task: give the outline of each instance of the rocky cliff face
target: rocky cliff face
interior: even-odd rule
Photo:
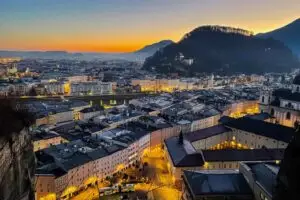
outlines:
[[[29,131],[25,128],[18,133],[12,133],[10,138],[4,137],[0,137],[0,200],[29,200],[34,199],[34,193],[33,189],[34,181],[35,159],[33,151],[33,147],[28,132]]]
[[[34,189],[35,156],[29,132],[29,127],[35,121],[23,110],[15,110],[16,106],[12,106],[10,102],[6,102],[0,101],[0,200],[34,200]]]

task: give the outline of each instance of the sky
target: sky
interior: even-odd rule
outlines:
[[[0,0],[0,50],[64,50],[72,52],[128,52],[136,50],[146,45],[165,39],[176,41],[180,40],[184,34],[202,25],[226,25],[250,30],[256,33],[269,31],[287,24],[300,17],[300,0]]]

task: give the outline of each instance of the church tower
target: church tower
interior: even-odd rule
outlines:
[[[263,89],[260,94],[259,103],[263,105],[269,105],[271,103],[272,91],[264,89]]]

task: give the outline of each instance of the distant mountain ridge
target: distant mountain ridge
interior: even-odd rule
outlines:
[[[157,51],[165,47],[170,44],[174,43],[173,41],[169,40],[162,40],[162,41],[152,44],[146,46],[136,51],[127,53],[72,53],[65,51],[8,51],[0,50],[0,57],[19,57],[23,58],[58,59],[81,59],[85,60],[86,59],[90,60],[91,59],[100,59],[104,60],[119,59],[134,61],[143,62],[147,57],[151,56]]]
[[[148,45],[147,45],[141,49],[140,49],[134,52],[137,53],[145,53],[152,54],[152,55],[157,51],[162,48],[166,47],[166,46],[171,44],[174,43],[172,40],[162,40],[162,41]]]
[[[245,30],[236,28],[220,26],[202,26],[188,33],[177,43],[173,43],[158,51],[152,56],[146,59],[143,68],[147,70],[151,70],[162,73],[177,73],[185,75],[192,75],[197,72],[201,73],[203,72],[208,73],[217,72],[229,74],[232,73],[253,73],[276,72],[285,72],[291,69],[300,67],[298,60],[292,53],[290,49],[286,47],[283,43],[272,39],[263,39],[254,36],[252,32]]]
[[[300,18],[283,27],[277,29],[270,32],[265,33],[261,33],[257,34],[257,37],[264,38],[273,38],[277,40],[281,41],[287,45],[292,51],[300,57]]]

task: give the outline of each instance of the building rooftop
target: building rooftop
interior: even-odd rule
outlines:
[[[278,89],[273,91],[273,96],[283,99],[294,101],[295,101],[299,102],[300,100],[300,93],[294,93],[289,89]]]
[[[269,160],[273,161],[278,160],[282,160],[284,156],[284,149],[269,149],[263,148],[261,149],[241,149],[243,150],[235,149],[211,150],[202,150],[204,160],[207,162],[226,161],[269,161]]]
[[[183,176],[187,186],[195,198],[196,196],[211,195],[220,195],[243,196],[248,196],[252,197],[252,191],[247,182],[242,174],[236,173],[227,173],[221,174],[207,173],[203,173],[195,171],[184,171]]]
[[[68,159],[63,161],[64,162],[60,162],[60,166],[61,165],[63,169],[67,170],[67,171],[76,167],[80,166],[93,160],[93,159],[86,154],[79,152],[74,152]]]
[[[68,173],[63,169],[62,168],[57,166],[55,164],[46,168],[40,168],[36,169],[35,174],[35,175],[39,176],[37,175],[52,175],[56,177],[60,177]]]
[[[245,162],[241,163],[243,164],[250,168],[250,169],[253,174],[255,180],[266,192],[272,196],[276,182],[277,175],[280,167],[279,166],[279,165],[273,162]]]
[[[272,116],[268,113],[257,113],[259,114],[249,115],[244,116],[246,117],[257,120],[262,120],[262,121],[272,118]]]
[[[270,138],[271,138],[288,143],[290,142],[294,135],[295,131],[293,128],[287,127],[277,124],[270,123],[245,117],[226,122],[224,125],[228,127],[237,129],[264,136]]]
[[[151,126],[147,126],[147,125],[142,123],[138,121],[133,121],[126,123],[119,126],[119,128],[131,131],[138,134],[145,134],[158,130],[157,128]]]
[[[48,132],[44,131],[39,133],[34,134],[32,138],[34,142],[35,141],[40,140],[49,139],[57,137],[60,137],[60,135],[55,133],[56,132]]]
[[[95,107],[85,108],[83,109],[78,112],[84,113],[88,113],[92,112],[103,111],[103,108],[98,106],[93,106]]]
[[[204,163],[201,153],[197,152],[191,144],[190,142],[184,140],[183,144],[179,144],[178,139],[178,137],[173,137],[166,140],[165,139],[165,144],[171,158],[174,166],[179,167],[185,167],[202,166]]]
[[[53,146],[36,152],[36,156],[38,161],[38,169],[42,169],[46,166],[56,165],[60,167],[64,170],[67,171],[74,168],[82,165],[86,163],[106,156],[125,148],[124,146],[111,143],[104,140],[99,139],[95,140],[91,138],[87,138],[89,139],[78,140]]]
[[[293,84],[300,85],[300,74],[299,74],[294,78],[293,83]]]
[[[163,118],[162,117],[152,116],[142,116],[139,118],[139,122],[140,122],[148,126],[152,126],[153,128],[160,129],[172,127],[172,125]]]
[[[76,122],[72,121],[74,122],[64,124],[58,127],[55,127],[53,130],[64,138],[70,141],[71,141],[84,138],[85,137],[90,136],[94,133],[102,130],[106,127],[100,124],[97,124],[85,122],[78,121],[80,122]]]
[[[222,125],[218,125],[216,126],[211,127],[204,129],[203,129],[196,131],[188,133],[185,135],[185,139],[186,139],[191,142],[192,142],[203,139],[217,135],[227,132],[231,131],[231,129]]]

